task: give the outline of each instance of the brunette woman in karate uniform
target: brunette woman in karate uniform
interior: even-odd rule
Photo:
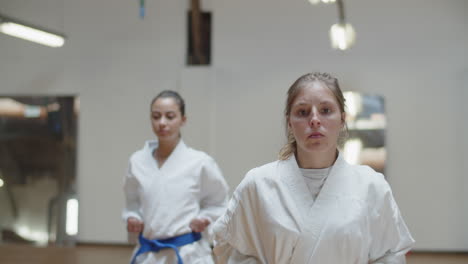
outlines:
[[[211,248],[205,234],[210,234],[209,230],[213,223],[225,210],[228,188],[220,170],[213,158],[201,151],[195,150],[187,146],[182,139],[180,129],[186,123],[185,106],[184,99],[175,91],[163,91],[151,101],[150,118],[152,127],[157,139],[147,141],[142,148],[131,155],[127,174],[125,178],[124,188],[126,199],[126,205],[123,211],[123,218],[126,222],[128,232],[139,233],[139,239],[130,263],[158,264],[175,263],[213,263]]]

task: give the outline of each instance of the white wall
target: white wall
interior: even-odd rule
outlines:
[[[221,0],[204,2],[213,12],[213,64],[209,67],[185,68],[185,14],[188,1],[172,0],[147,1],[147,17],[143,20],[138,19],[138,1],[86,0],[0,0],[0,12],[67,33],[69,40],[63,49],[50,49],[0,35],[0,93],[79,94],[81,101],[79,152],[80,240],[84,242],[125,242],[124,226],[119,220],[123,199],[121,184],[129,155],[152,136],[148,120],[148,102],[160,90],[170,88],[180,90],[186,98],[189,121],[183,133],[186,141],[192,146],[205,150],[215,157],[232,188],[238,184],[247,170],[274,159],[284,140],[282,113],[287,88],[300,74],[316,70],[332,72],[339,77],[343,89],[382,94],[385,98],[388,121],[388,158],[387,175],[405,218],[417,242],[416,248],[422,250],[468,250],[468,232],[464,231],[468,222],[466,162],[468,110],[463,102],[468,99],[467,58],[468,37],[466,33],[468,4],[463,0],[440,1],[434,0],[394,1],[372,0],[345,0],[348,18],[358,33],[356,46],[346,53],[334,51],[329,48],[328,29],[336,20],[335,6],[310,6],[306,0]]]
[[[464,69],[460,77],[462,84],[459,88],[461,90],[459,100],[459,104],[463,106],[460,121],[462,128],[460,131],[459,139],[461,140],[460,145],[463,150],[462,159],[463,169],[461,175],[463,178],[462,187],[463,185],[463,195],[458,198],[466,202],[468,199],[468,161],[468,121],[468,103],[467,105],[468,97],[468,66],[465,65]],[[468,203],[464,202],[464,206],[462,209],[463,215],[463,219],[468,220]],[[468,228],[463,228],[461,233],[464,238],[468,237]],[[464,242],[467,249],[468,244],[465,238]],[[468,9],[468,2],[465,2],[466,9]],[[464,17],[467,24],[468,24],[468,17]],[[465,58],[467,52],[465,50]]]
[[[468,123],[467,119],[468,113],[468,103],[467,105],[468,97],[468,67],[465,63],[462,72],[459,76],[462,81],[462,85],[460,85],[460,89],[462,90],[461,95],[459,98],[459,104],[463,106],[461,114],[460,122],[462,126],[460,138],[461,144],[459,145],[463,148],[462,161],[463,166],[461,174],[464,180],[462,183],[463,189],[463,194],[459,199],[466,201],[468,200],[468,159]],[[468,238],[468,228],[463,228],[462,235],[465,239],[463,240],[464,248],[468,248],[468,243],[466,238]],[[463,219],[466,221],[468,218],[468,203],[465,202],[462,209],[463,213]],[[468,52],[466,49],[460,52],[465,58],[468,56]],[[464,1],[464,10],[468,10],[468,2]],[[465,15],[465,24],[468,24],[468,17]]]

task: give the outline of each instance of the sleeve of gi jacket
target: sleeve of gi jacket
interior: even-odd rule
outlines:
[[[224,245],[219,245],[215,247],[216,263],[219,264],[258,264],[260,263],[255,257],[242,254],[236,249],[227,243],[222,244]]]
[[[122,218],[125,223],[129,217],[134,217],[142,221],[141,208],[139,196],[139,184],[132,172],[131,162],[129,162],[128,170],[125,178],[124,179],[124,186],[123,186],[125,197],[125,206],[122,212]]]
[[[369,255],[369,263],[380,264],[406,264],[406,259],[405,254],[409,251],[414,243],[414,241],[402,217],[399,209],[395,201],[388,183],[383,179],[383,175],[380,174],[376,177],[381,177],[381,184],[374,189],[375,201],[374,207],[371,211],[370,231],[372,236]]]
[[[209,156],[203,164],[200,179],[201,190],[200,193],[200,212],[198,216],[200,218],[207,218],[213,224],[223,213],[226,208],[228,193],[229,188],[223,176],[221,171],[215,161]]]
[[[216,263],[223,264],[252,264],[263,263],[257,256],[260,239],[257,233],[255,223],[255,209],[249,206],[252,193],[254,189],[250,183],[252,177],[250,177],[252,173],[249,172],[234,192],[233,196],[229,202],[227,210],[218,220],[213,227],[215,239],[214,252]]]

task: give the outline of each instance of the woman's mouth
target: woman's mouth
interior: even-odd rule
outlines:
[[[310,138],[315,139],[324,137],[324,135],[318,132],[313,132],[315,133],[310,134],[308,138]]]

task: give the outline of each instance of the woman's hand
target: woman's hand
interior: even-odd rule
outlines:
[[[190,225],[189,225],[193,232],[203,232],[210,223],[210,222],[208,219],[204,218],[194,218],[190,223]]]
[[[144,227],[144,223],[138,219],[134,217],[129,217],[127,220],[127,231],[130,232],[134,232],[138,233],[142,232]]]

